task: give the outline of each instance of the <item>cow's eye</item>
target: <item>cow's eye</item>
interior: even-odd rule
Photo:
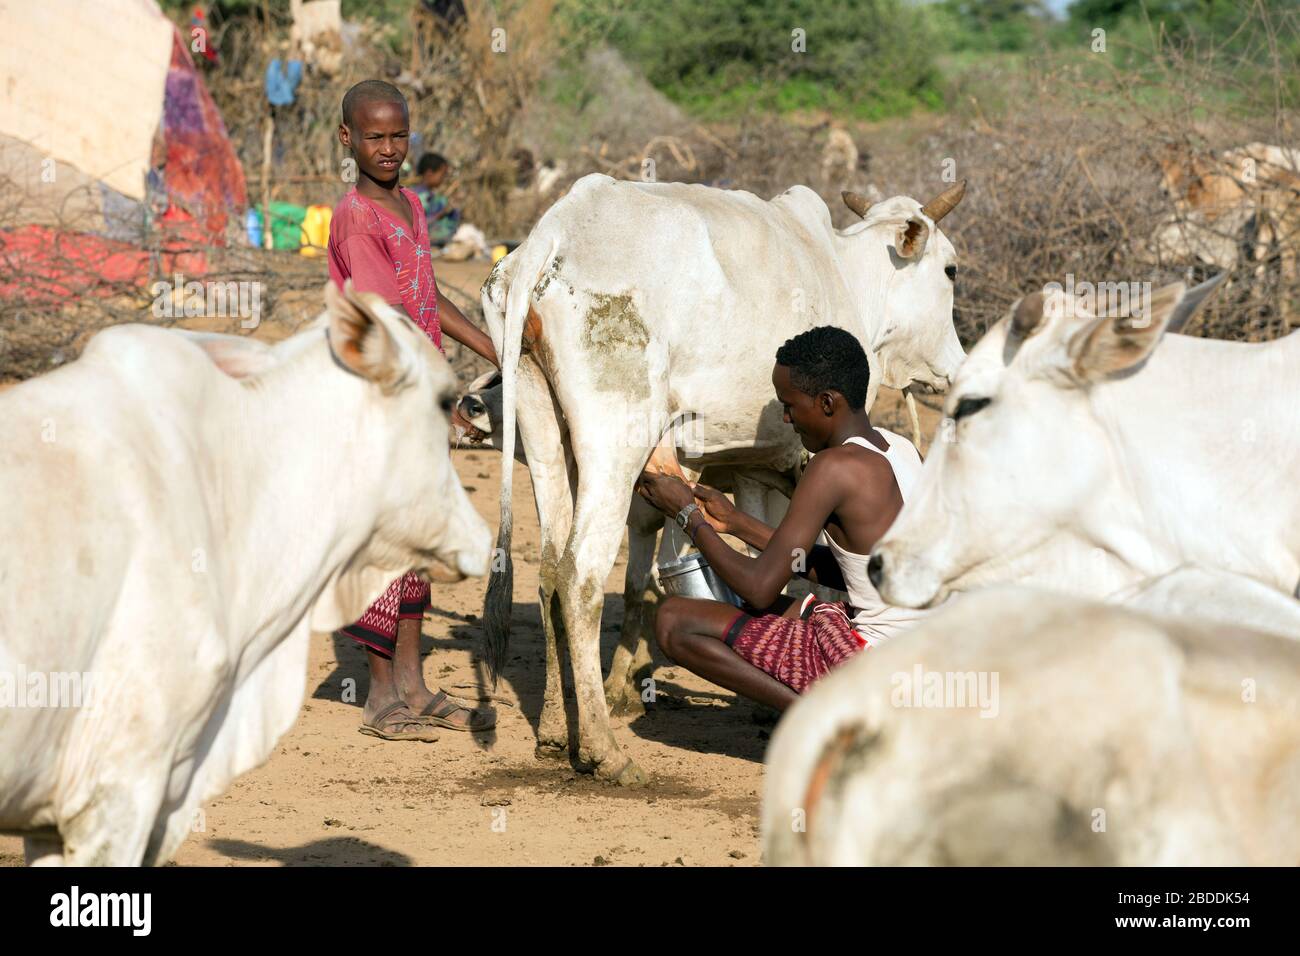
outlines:
[[[951,417],[956,421],[975,414],[990,404],[991,399],[987,397],[967,397],[962,398],[958,403]]]
[[[949,279],[955,282],[958,270],[956,265],[947,265],[944,271]]]
[[[439,404],[442,411],[446,414],[450,415],[455,405],[455,397],[450,395],[442,397]]]

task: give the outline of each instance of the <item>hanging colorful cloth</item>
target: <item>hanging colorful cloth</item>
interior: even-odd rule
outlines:
[[[293,104],[302,75],[302,62],[298,60],[289,60],[283,63],[278,57],[269,62],[265,77],[265,87],[268,100],[272,106],[285,106]]]

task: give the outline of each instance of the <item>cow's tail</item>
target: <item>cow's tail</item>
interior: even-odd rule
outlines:
[[[511,555],[513,472],[516,436],[516,416],[518,372],[523,333],[530,306],[533,289],[558,252],[558,239],[553,239],[547,246],[540,242],[526,243],[514,254],[520,258],[513,266],[508,281],[504,313],[501,352],[503,433],[502,438],[502,475],[500,497],[500,522],[496,546],[484,604],[484,641],[483,656],[494,686],[505,658],[510,634],[513,593],[513,564]],[[485,312],[499,308],[486,290],[482,299]]]

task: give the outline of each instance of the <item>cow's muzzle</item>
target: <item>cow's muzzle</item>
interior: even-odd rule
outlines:
[[[941,581],[924,562],[900,558],[885,545],[873,552],[866,566],[869,580],[886,603],[899,607],[922,608],[931,607],[940,597]]]
[[[867,569],[869,579],[874,587],[880,589],[883,579],[883,558],[877,553],[873,553],[869,559]]]
[[[434,561],[425,569],[425,574],[431,583],[457,583],[469,576],[457,567],[453,568],[441,561]]]

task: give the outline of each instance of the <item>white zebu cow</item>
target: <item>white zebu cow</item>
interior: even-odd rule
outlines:
[[[625,574],[624,607],[620,641],[615,649],[604,685],[606,700],[612,714],[644,711],[640,688],[635,685],[635,675],[652,662],[648,642],[652,622],[645,599],[646,589],[653,573],[655,542],[662,528],[668,530],[660,550],[660,563],[676,556],[675,551],[690,544],[661,513],[635,496],[628,515],[628,562]],[[784,515],[797,476],[765,469],[725,467],[701,470],[698,478],[709,486],[733,492],[737,507],[775,527]],[[453,428],[455,445],[468,440],[474,447],[502,450],[503,432],[500,372],[489,371],[470,384],[460,405],[461,412],[476,433]],[[516,447],[515,459],[527,465],[522,447]]]
[[[445,564],[461,575],[487,573],[492,535],[457,481],[447,450],[448,413],[456,383],[447,363],[416,328],[373,296],[338,293],[330,284],[325,315],[310,329],[272,348],[235,337],[192,335],[132,324],[100,332],[77,362],[0,395],[0,609],[0,674],[90,675],[91,706],[10,708],[0,713],[0,830],[22,834],[30,862],[116,865],[165,863],[189,834],[196,809],[264,759],[295,718],[304,694],[309,631],[332,630],[353,621],[396,575],[413,567],[428,574]]]
[[[1277,255],[1283,277],[1294,277],[1300,226],[1300,150],[1255,142],[1216,154],[1197,154],[1171,144],[1157,156],[1162,174],[1162,189],[1174,204],[1175,212],[1161,223],[1144,250],[1147,261],[1198,262],[1233,270],[1240,262],[1256,263],[1255,276],[1263,275],[1264,261]],[[1278,305],[1285,310],[1285,300]]]
[[[1290,384],[1300,363],[1300,334],[1257,345],[1162,334],[1182,327],[1217,279],[1186,293],[1180,283],[1154,293],[1149,323],[1071,313],[1059,289],[1027,296],[979,342],[962,368],[944,405],[949,419],[932,447],[916,491],[874,553],[868,569],[886,601],[908,607],[932,606],[951,593],[989,584],[1027,580],[1099,598],[1187,563],[1244,574],[1290,595],[1300,580],[1300,500],[1292,478],[1300,469],[1300,410]]]
[[[523,245],[500,263],[483,287],[482,307],[503,368],[504,458],[499,545],[509,556],[516,411],[531,474],[541,527],[540,605],[547,644],[547,684],[537,736],[540,752],[561,752],[569,745],[557,647],[557,624],[563,623],[577,691],[579,762],[605,778],[632,785],[646,778],[620,751],[610,728],[600,669],[599,634],[604,582],[614,564],[637,478],[657,445],[670,461],[679,447],[693,470],[712,464],[792,470],[801,449],[771,392],[770,373],[776,349],[788,338],[815,325],[837,325],[857,334],[873,364],[870,404],[879,385],[945,387],[963,356],[951,319],[955,251],[935,223],[959,200],[963,186],[952,187],[925,207],[906,196],[867,206],[845,197],[865,218],[842,232],[833,229],[826,204],[806,187],[794,187],[768,203],[749,193],[693,185],[623,182],[594,174],[576,182],[568,195],[549,210]],[[508,569],[491,580],[485,613],[489,664],[495,674],[508,638],[513,576]],[[639,594],[647,584],[653,550],[641,548],[638,582],[628,587]]]
[[[771,864],[926,865],[1295,865],[1300,862],[1300,641],[1235,624],[1179,618],[1026,589],[996,588],[962,597],[901,639],[870,650],[823,679],[783,717],[768,751],[762,816],[764,862]],[[1300,634],[1300,610],[1270,606],[1287,598],[1245,580],[1225,590],[1246,609],[1263,592],[1263,622],[1283,621],[1293,635]],[[1191,585],[1227,576],[1192,572]]]

